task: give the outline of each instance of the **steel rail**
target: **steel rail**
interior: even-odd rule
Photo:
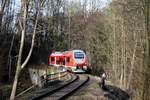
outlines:
[[[48,92],[42,95],[32,99],[33,100],[63,100],[68,97],[84,85],[89,81],[89,76],[77,75],[77,78],[73,81],[65,85],[60,88],[58,88],[50,92]]]
[[[79,76],[75,75],[75,78],[69,82],[68,82],[65,84],[54,89],[55,90],[50,90],[38,96],[32,98],[31,100],[39,100],[44,97],[48,95],[52,94],[61,89],[69,85],[79,79]]]

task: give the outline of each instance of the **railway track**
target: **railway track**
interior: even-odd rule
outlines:
[[[89,76],[85,75],[76,75],[76,78],[70,82],[62,86],[51,91],[49,91],[37,97],[32,98],[32,100],[62,100],[66,98],[72,94],[86,83],[89,81]]]

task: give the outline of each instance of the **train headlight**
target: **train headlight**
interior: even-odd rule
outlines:
[[[87,66],[83,66],[83,69],[86,70],[87,70]]]

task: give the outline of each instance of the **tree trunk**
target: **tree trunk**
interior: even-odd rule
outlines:
[[[17,87],[18,79],[20,71],[19,69],[16,73],[14,81],[12,90],[10,98],[10,100],[14,100],[15,98],[16,89]],[[19,68],[18,65],[17,68]]]
[[[137,39],[135,43],[132,59],[131,62],[131,67],[129,75],[128,83],[127,84],[127,88],[129,89],[130,88],[130,84],[132,79],[134,67],[135,58],[136,56],[135,57],[136,53],[137,45]]]
[[[115,21],[116,17],[115,19],[116,16],[114,14],[113,23],[114,21],[113,27],[114,25],[113,30],[113,39],[114,37],[113,42],[113,64],[112,68],[113,66],[114,76],[114,80],[118,79],[117,78],[116,76],[117,72],[117,66],[116,65],[117,61],[116,63],[117,56],[116,49],[117,51],[116,46],[116,31],[115,27],[116,29]]]
[[[124,25],[124,20],[122,17],[121,21],[122,19],[122,26],[121,24],[122,28],[121,26],[122,31],[121,38],[121,63],[120,61],[121,65],[121,71],[120,84],[121,87],[124,87],[124,81],[125,75],[124,77],[125,73],[125,38]]]
[[[14,42],[15,34],[14,34],[12,39],[10,48],[8,58],[8,64],[7,64],[9,71],[9,82],[11,78],[11,61],[12,63],[11,59],[12,61],[11,53],[13,46]]]
[[[0,11],[0,34],[2,30],[2,22],[4,14],[4,9],[5,11],[6,4],[8,0],[3,0]]]
[[[23,64],[22,63],[21,69],[23,69],[26,65],[30,58],[33,50],[35,38],[37,25],[38,20],[39,10],[37,10],[36,15],[36,20],[34,28],[34,30],[33,34],[31,47],[27,57]]]
[[[146,48],[145,55],[146,59],[144,63],[145,67],[144,65],[144,80],[143,91],[142,96],[143,94],[142,99],[144,100],[148,100],[148,93],[149,87],[148,89],[149,83],[148,85],[149,81],[149,74],[148,74],[150,70],[150,63],[149,62],[150,58],[149,54],[150,56],[150,45],[149,47],[150,41],[150,37],[149,22],[149,10],[150,2],[146,1],[148,2],[145,1],[145,11],[146,9],[145,16],[145,20],[146,34]]]
[[[36,32],[37,25],[39,12],[41,8],[42,5],[43,6],[45,0],[43,0],[40,5],[40,6],[37,10],[36,13],[36,17],[35,21],[36,21],[34,26],[34,30],[33,34],[31,47],[27,57],[23,64],[21,66],[22,51],[23,51],[24,41],[26,29],[26,24],[27,16],[28,6],[29,2],[25,1],[23,2],[24,6],[24,15],[22,16],[24,16],[23,20],[24,18],[23,23],[23,27],[22,30],[23,28],[22,32],[21,37],[21,42],[20,47],[18,60],[17,64],[17,68],[15,76],[15,78],[12,91],[11,94],[10,100],[14,100],[15,99],[15,95],[16,91],[17,83],[19,75],[19,74],[22,68],[23,69],[25,67],[29,60],[31,56],[33,49],[34,43]]]
[[[21,62],[23,49],[24,43],[24,39],[26,30],[26,26],[27,12],[27,5],[25,2],[24,7],[23,20],[23,29],[21,35],[21,41],[20,46],[18,59],[17,64],[15,77],[13,85],[13,88],[11,92],[10,100],[14,100],[15,98],[15,96],[17,84],[18,79],[21,68]]]

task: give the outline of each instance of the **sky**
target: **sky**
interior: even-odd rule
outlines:
[[[92,1],[96,1],[97,6],[100,6],[101,8],[106,7],[109,3],[110,2],[112,1],[110,0],[86,0],[86,1],[89,7],[90,5],[92,2]],[[21,0],[15,0],[16,2],[16,9],[20,8],[21,2]],[[73,2],[71,1],[76,2],[84,2],[85,0],[68,0],[69,2]]]
[[[107,6],[111,1],[112,0],[68,0],[70,2],[81,2],[82,5],[85,1],[86,1],[87,5],[87,8],[88,10],[91,9],[91,8],[93,4],[93,2],[95,2],[94,6],[96,6],[96,7],[101,9]]]
[[[104,7],[108,7],[107,6],[111,1],[112,0],[66,0],[71,3],[72,2],[81,2],[81,5],[86,1],[87,5],[86,9],[89,10],[92,8],[93,2],[97,2],[93,5],[96,6],[96,8],[101,9],[103,9]],[[15,0],[15,5],[16,3],[15,9],[16,11],[14,12],[18,13],[21,5],[21,0]]]

